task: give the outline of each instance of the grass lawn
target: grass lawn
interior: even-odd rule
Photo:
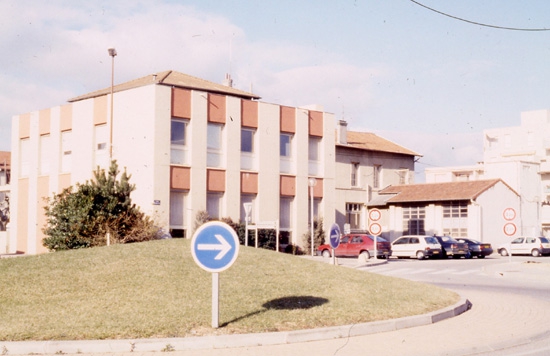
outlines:
[[[239,256],[231,268],[220,274],[220,329],[211,329],[211,274],[200,269],[192,259],[189,239],[172,239],[141,243],[53,253],[0,260],[0,340],[8,341],[25,340],[50,340],[101,339],[196,336],[203,335],[279,331],[348,324],[403,317],[432,311],[454,304],[460,297],[453,292],[432,286],[313,261],[295,256],[241,246]]]

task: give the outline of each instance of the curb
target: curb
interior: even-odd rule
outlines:
[[[459,302],[449,307],[429,313],[420,315],[388,320],[358,324],[283,332],[244,334],[178,338],[144,339],[100,340],[66,341],[46,341],[0,342],[0,349],[3,354],[15,355],[28,354],[63,354],[98,353],[149,352],[194,350],[244,347],[298,343],[360,336],[432,324],[462,314],[471,308],[472,304],[468,299],[462,298]]]

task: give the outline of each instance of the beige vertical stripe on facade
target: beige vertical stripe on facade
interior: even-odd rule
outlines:
[[[208,94],[208,121],[218,123],[225,124],[226,120],[225,114],[226,112],[226,96],[217,94]]]
[[[207,172],[207,190],[211,192],[225,192],[225,176],[226,172],[224,170],[220,170],[208,169]]]
[[[258,102],[255,101],[242,99],[241,102],[241,106],[242,126],[254,128],[258,128]]]
[[[39,115],[39,135],[43,135],[51,133],[50,132],[51,111],[50,109],[43,109],[45,110],[40,110]]]
[[[190,167],[176,167],[172,166],[174,167],[170,167],[170,189],[189,190],[190,188]]]
[[[30,136],[30,120],[31,116],[30,113],[25,114],[19,115],[19,139],[31,137]]]
[[[309,122],[309,135],[314,136],[323,137],[323,112],[315,111],[309,111],[309,116],[308,114]]]
[[[296,108],[284,106],[280,106],[280,131],[287,133],[296,133]]]
[[[241,172],[241,193],[248,194],[257,194],[258,192],[258,175],[257,173],[247,172]]]
[[[60,131],[67,131],[72,129],[72,104],[68,104],[66,105],[61,106],[60,111]]]
[[[283,196],[292,196],[292,197],[296,195],[296,177],[294,176],[281,175],[280,178],[280,195]]]
[[[94,125],[106,124],[108,115],[107,95],[105,95],[98,97],[94,98],[94,111],[93,115]]]
[[[172,116],[180,118],[191,119],[191,91],[187,89],[173,88],[172,93]]]

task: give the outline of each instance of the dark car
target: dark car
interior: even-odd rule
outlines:
[[[491,243],[484,243],[479,241],[466,238],[457,238],[456,240],[459,242],[463,242],[467,243],[469,248],[470,256],[465,257],[472,257],[485,258],[493,253],[493,249]]]
[[[442,246],[442,252],[441,257],[444,258],[451,256],[454,258],[467,257],[469,254],[469,248],[467,243],[458,241],[449,236],[434,236]]]
[[[341,237],[340,243],[337,249],[335,249],[335,257],[357,257],[361,255],[368,259],[369,258],[374,255],[374,236],[366,234],[349,234]],[[385,258],[391,256],[391,245],[387,240],[382,237],[376,237],[377,243],[377,256]],[[317,254],[326,257],[331,257],[332,249],[329,244],[323,244],[317,250]]]

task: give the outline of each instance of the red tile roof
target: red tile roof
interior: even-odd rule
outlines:
[[[489,180],[483,180],[459,182],[433,183],[429,183],[405,185],[388,186],[378,193],[381,195],[395,195],[386,201],[389,203],[425,202],[442,201],[465,200],[475,199],[481,194],[498,183],[501,182],[506,185],[501,179],[493,179]],[[512,191],[514,190],[508,186]]]
[[[155,84],[165,85],[183,88],[199,90],[215,93],[230,95],[248,99],[261,99],[257,95],[240,90],[235,88],[212,82],[196,77],[191,76],[186,74],[170,70],[166,71],[160,72],[119,84],[114,86],[114,92],[118,92],[148,85]],[[110,87],[69,99],[68,102],[74,102],[109,94],[112,88]]]
[[[347,131],[347,144],[336,143],[336,147],[347,147],[365,150],[378,151],[408,155],[417,156],[422,156],[422,155],[386,139],[369,132],[361,132]]]

